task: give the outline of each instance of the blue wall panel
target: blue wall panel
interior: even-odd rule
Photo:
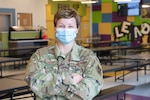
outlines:
[[[92,27],[92,31],[93,35],[98,34],[98,23],[93,23]]]
[[[112,14],[102,14],[102,22],[112,22]]]

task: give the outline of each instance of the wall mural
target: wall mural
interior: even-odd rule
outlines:
[[[124,20],[120,26],[118,26],[114,27],[114,40],[118,39],[127,35],[128,35],[128,40],[135,40],[139,38],[143,38],[145,36],[143,35],[148,35],[147,42],[148,44],[150,41],[149,42],[150,34],[150,24],[146,23],[146,22],[141,24],[140,26],[134,26],[131,22],[125,21]]]

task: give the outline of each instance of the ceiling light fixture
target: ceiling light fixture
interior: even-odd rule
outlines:
[[[67,0],[52,0],[55,1],[69,1]]]
[[[142,8],[149,8],[150,6],[150,5],[144,4],[143,3]]]
[[[95,0],[81,0],[81,3],[84,4],[97,3],[99,1]]]
[[[99,1],[97,0],[52,0],[58,2],[68,1],[81,2],[81,4],[86,4],[97,3]]]
[[[114,0],[114,2],[129,2],[133,0],[131,0]]]

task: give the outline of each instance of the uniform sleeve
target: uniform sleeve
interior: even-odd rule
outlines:
[[[97,57],[93,54],[89,56],[88,55],[87,66],[87,67],[84,73],[83,72],[83,77],[82,81],[79,81],[81,82],[75,85],[73,84],[69,84],[69,86],[68,91],[69,91],[75,94],[74,97],[77,96],[78,96],[84,100],[92,100],[92,98],[94,98],[100,91],[103,85],[103,75],[101,66],[99,61]]]
[[[45,69],[47,68],[39,62],[42,62],[39,60],[43,58],[40,57],[40,52],[38,51],[35,53],[34,53],[30,59],[30,60],[27,66],[27,70],[25,76],[25,80],[28,84],[34,93],[40,97],[41,98],[55,96],[53,95],[63,96],[67,98],[70,98],[71,95],[72,97],[72,93],[68,91],[67,90],[68,86],[64,84],[63,84],[62,80],[67,76],[68,76],[68,73],[57,73],[57,71],[53,71],[49,69]],[[68,97],[66,97],[67,95]]]

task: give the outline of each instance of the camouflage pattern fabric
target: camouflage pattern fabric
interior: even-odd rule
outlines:
[[[57,44],[54,46],[50,46],[39,49],[31,56],[30,60],[27,65],[27,70],[25,76],[25,80],[28,84],[37,97],[37,100],[92,100],[92,98],[96,96],[100,91],[102,87],[103,83],[103,75],[100,63],[98,59],[94,53],[90,50],[80,46],[75,43],[74,47],[73,48],[69,54],[65,55],[61,53],[57,45]],[[78,84],[74,84],[72,75],[70,74],[75,73],[81,74],[83,78]]]

